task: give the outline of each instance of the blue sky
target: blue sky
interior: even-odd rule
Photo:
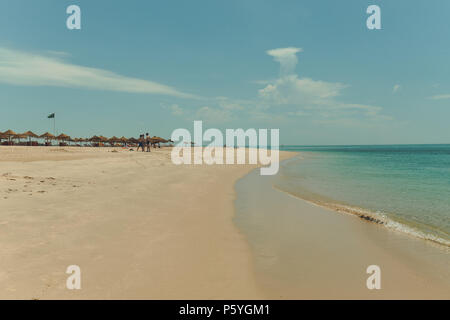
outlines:
[[[450,43],[447,38],[450,33],[450,1],[440,0],[431,2],[393,1],[258,1],[254,0],[162,1],[3,0],[0,5],[0,131],[11,129],[20,132],[30,129],[38,133],[51,130],[52,124],[45,116],[56,111],[58,130],[72,136],[113,135],[136,136],[142,132],[168,137],[175,128],[192,128],[194,120],[204,120],[204,127],[227,128],[279,128],[281,144],[379,144],[402,143],[450,143]],[[381,6],[382,30],[367,30],[366,25],[366,9],[371,3]],[[80,5],[82,14],[82,30],[66,29],[66,8],[72,4]]]

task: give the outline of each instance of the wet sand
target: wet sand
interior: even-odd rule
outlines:
[[[273,299],[450,299],[450,253],[448,249],[430,242],[393,231],[375,223],[366,222],[355,216],[326,209],[279,191],[272,186],[273,177],[262,177],[253,172],[237,183],[236,187],[238,195],[236,202],[237,214],[234,220],[238,227],[246,236],[252,248],[257,281],[266,297]],[[366,272],[368,265],[378,265],[381,269],[381,290],[367,290],[366,281],[369,276]]]

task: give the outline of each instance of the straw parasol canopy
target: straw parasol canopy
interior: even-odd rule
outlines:
[[[11,137],[15,136],[18,134],[16,133],[15,132],[11,130],[8,130],[6,131],[2,134],[10,138]]]
[[[151,138],[152,142],[155,143],[165,143],[169,142],[169,141],[165,139],[160,137],[155,136]]]
[[[10,141],[12,140],[10,139],[14,137],[18,134],[16,133],[15,132],[11,130],[8,130],[4,132],[3,135],[7,139]]]
[[[94,135],[94,136],[88,139],[89,141],[98,142],[100,141],[100,138],[98,136]]]
[[[17,134],[14,136],[12,137],[18,139],[19,143],[20,141],[20,139],[26,139],[28,136],[24,134]]]
[[[29,141],[31,141],[31,138],[36,138],[39,136],[37,135],[31,131],[28,131],[22,134],[23,135],[29,138]]]
[[[120,139],[115,136],[112,137],[107,140],[111,143],[120,142]]]
[[[58,140],[65,141],[70,140],[70,136],[67,135],[62,133],[63,134],[61,134],[55,138]]]
[[[11,130],[6,130],[8,131],[3,132],[4,135],[11,136],[17,135],[17,133],[15,133],[15,132]]]
[[[22,135],[26,136],[30,138],[36,138],[39,136],[37,135],[31,131],[28,131],[22,134]]]
[[[100,141],[103,142],[107,142],[108,140],[108,138],[101,135],[102,136],[99,136]]]
[[[39,138],[43,138],[47,140],[50,140],[55,139],[55,136],[52,134],[48,132],[45,133],[40,136],[39,137]]]

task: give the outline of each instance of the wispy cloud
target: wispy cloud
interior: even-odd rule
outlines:
[[[177,104],[173,104],[169,106],[167,106],[167,107],[163,105],[163,108],[168,109],[170,110],[172,115],[178,116],[182,116],[184,114],[184,110]]]
[[[437,100],[439,100],[450,99],[450,94],[441,94],[439,95],[435,95],[430,97],[430,99]]]
[[[33,86],[43,86],[66,87],[125,92],[133,93],[154,94],[166,95],[184,98],[198,98],[197,96],[182,92],[172,87],[166,85],[151,81],[120,75],[111,71],[72,64],[62,59],[66,56],[60,52],[56,53],[52,52],[48,56],[28,53],[16,50],[0,47],[0,82],[16,85]]]
[[[398,84],[395,84],[393,88],[393,93],[395,93],[402,87]]]
[[[195,118],[198,120],[202,120],[208,123],[218,123],[227,122],[232,120],[232,112],[229,110],[222,108],[216,108],[208,106],[205,106],[198,109],[195,114]]]

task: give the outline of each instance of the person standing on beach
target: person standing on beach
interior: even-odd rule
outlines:
[[[149,133],[146,133],[146,139],[145,143],[146,141],[147,152],[151,152],[151,139]]]
[[[142,152],[146,151],[144,149],[144,136],[142,133],[139,138],[137,151],[139,151],[139,148],[142,148]]]

